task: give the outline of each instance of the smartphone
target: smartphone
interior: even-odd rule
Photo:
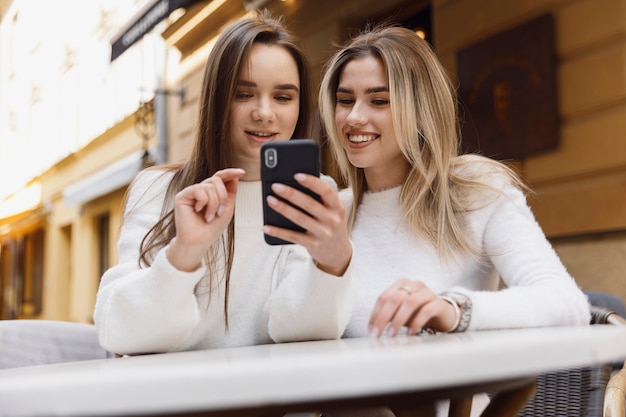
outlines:
[[[272,183],[281,183],[299,190],[309,195],[319,201],[320,197],[309,189],[302,186],[295,181],[294,177],[295,173],[305,173],[320,177],[320,156],[318,144],[313,139],[292,139],[288,141],[267,142],[261,146],[261,176],[262,184],[264,224],[305,232],[305,230],[269,207],[267,203],[267,197],[271,195],[283,200],[275,195],[271,189]],[[291,244],[291,242],[265,235],[265,241],[271,245],[278,245]]]

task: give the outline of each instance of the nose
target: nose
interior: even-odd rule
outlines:
[[[367,118],[364,112],[363,112],[359,103],[355,103],[350,110],[346,118],[347,123],[351,125],[362,125],[367,123]]]
[[[274,117],[274,112],[272,106],[271,100],[267,98],[260,98],[257,102],[255,108],[253,109],[252,116],[255,121],[268,122],[273,121]]]

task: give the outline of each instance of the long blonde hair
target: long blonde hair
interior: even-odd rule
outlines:
[[[515,184],[522,184],[513,171],[500,162],[477,156],[459,156],[460,143],[456,93],[447,74],[429,44],[408,29],[390,26],[378,26],[367,30],[351,40],[328,61],[319,92],[320,110],[332,151],[344,179],[352,189],[353,202],[350,214],[350,225],[354,222],[358,206],[367,187],[363,169],[352,166],[345,153],[335,121],[336,94],[341,73],[346,64],[354,59],[371,56],[380,60],[385,69],[389,87],[393,124],[400,149],[410,165],[410,170],[402,186],[400,198],[404,213],[413,232],[428,239],[444,258],[454,254],[477,255],[478,250],[472,242],[459,215],[472,209],[470,190],[479,187],[492,188],[477,175],[458,175],[458,168],[481,161],[492,171],[506,173]]]
[[[189,160],[183,164],[157,168],[174,171],[173,177],[167,189],[162,209],[162,217],[148,232],[140,244],[140,264],[149,266],[157,250],[170,242],[177,233],[174,221],[173,200],[176,193],[188,186],[202,181],[219,170],[234,166],[235,160],[233,147],[230,138],[230,120],[229,113],[236,90],[239,75],[253,44],[260,43],[281,46],[290,53],[297,65],[300,82],[300,101],[299,116],[293,137],[309,137],[311,128],[312,96],[309,63],[300,44],[286,27],[282,19],[272,17],[266,10],[257,16],[240,20],[232,24],[223,31],[216,42],[207,60],[204,76],[195,144]],[[208,256],[209,275],[212,283],[218,278],[215,261],[223,256],[226,260],[226,268],[223,273],[226,285],[224,305],[226,325],[228,325],[228,300],[230,277],[234,254],[234,217],[228,228],[227,239],[223,238],[212,247]]]

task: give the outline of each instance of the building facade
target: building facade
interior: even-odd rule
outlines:
[[[143,164],[144,150],[156,147],[156,135],[145,127],[151,115],[145,111],[152,104],[162,70],[165,45],[161,36],[149,34],[135,47],[112,65],[110,40],[141,6],[141,1],[111,0],[49,2],[44,0],[1,0],[0,5],[0,246],[0,318],[46,318],[89,323],[100,275],[115,259],[115,242],[124,189]]]
[[[121,222],[121,208],[126,187],[143,163],[144,150],[151,149],[155,162],[176,162],[184,160],[192,149],[204,64],[215,38],[227,24],[261,7],[283,16],[291,29],[303,40],[318,83],[325,62],[334,50],[334,45],[371,23],[389,20],[423,32],[462,91],[470,91],[463,99],[470,110],[479,92],[489,99],[472,118],[478,129],[494,120],[514,128],[500,131],[501,140],[488,149],[494,157],[505,155],[523,175],[535,193],[529,199],[539,222],[572,275],[583,289],[612,292],[626,301],[626,287],[622,281],[626,265],[626,97],[626,0],[542,0],[533,2],[486,0],[355,0],[338,2],[333,0],[185,0],[125,1],[125,20],[119,20],[106,32],[110,43],[126,38],[127,43],[112,61],[102,62],[104,70],[135,79],[134,87],[143,87],[149,93],[132,98],[119,115],[109,115],[109,124],[99,132],[89,134],[73,149],[37,171],[25,174],[18,188],[6,193],[0,207],[0,283],[2,291],[0,318],[31,317],[90,322],[100,273],[117,260],[115,243]],[[527,24],[546,17],[549,21],[548,29],[535,30],[536,41],[527,50],[523,31]],[[541,84],[537,100],[516,107],[520,97],[532,97],[533,85]],[[2,9],[2,28],[14,21],[13,8]],[[0,107],[5,113],[12,98],[0,87]],[[547,145],[528,152],[524,146],[536,140]],[[552,127],[539,135],[527,126]],[[509,49],[516,49],[516,58],[500,58]],[[149,75],[132,75],[147,66],[152,68]],[[332,161],[325,159],[326,172],[333,174]],[[505,149],[509,135],[515,146]],[[543,110],[543,105],[552,99],[554,105]],[[1,153],[9,146],[0,139]],[[516,70],[528,78],[515,78]],[[109,87],[119,86],[118,81],[110,81]],[[32,134],[45,135],[45,128]]]

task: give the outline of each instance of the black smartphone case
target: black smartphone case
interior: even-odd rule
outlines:
[[[319,201],[319,196],[310,190],[299,185],[294,178],[295,173],[306,173],[320,177],[320,161],[319,148],[316,142],[310,139],[293,139],[288,141],[270,142],[263,144],[261,148],[261,176],[262,184],[264,224],[276,226],[304,232],[305,230],[281,215],[267,205],[267,196],[272,195],[281,199],[272,192],[271,187],[272,183],[281,183],[299,190],[311,196]],[[275,245],[291,244],[291,242],[265,235],[265,240],[268,244]]]

